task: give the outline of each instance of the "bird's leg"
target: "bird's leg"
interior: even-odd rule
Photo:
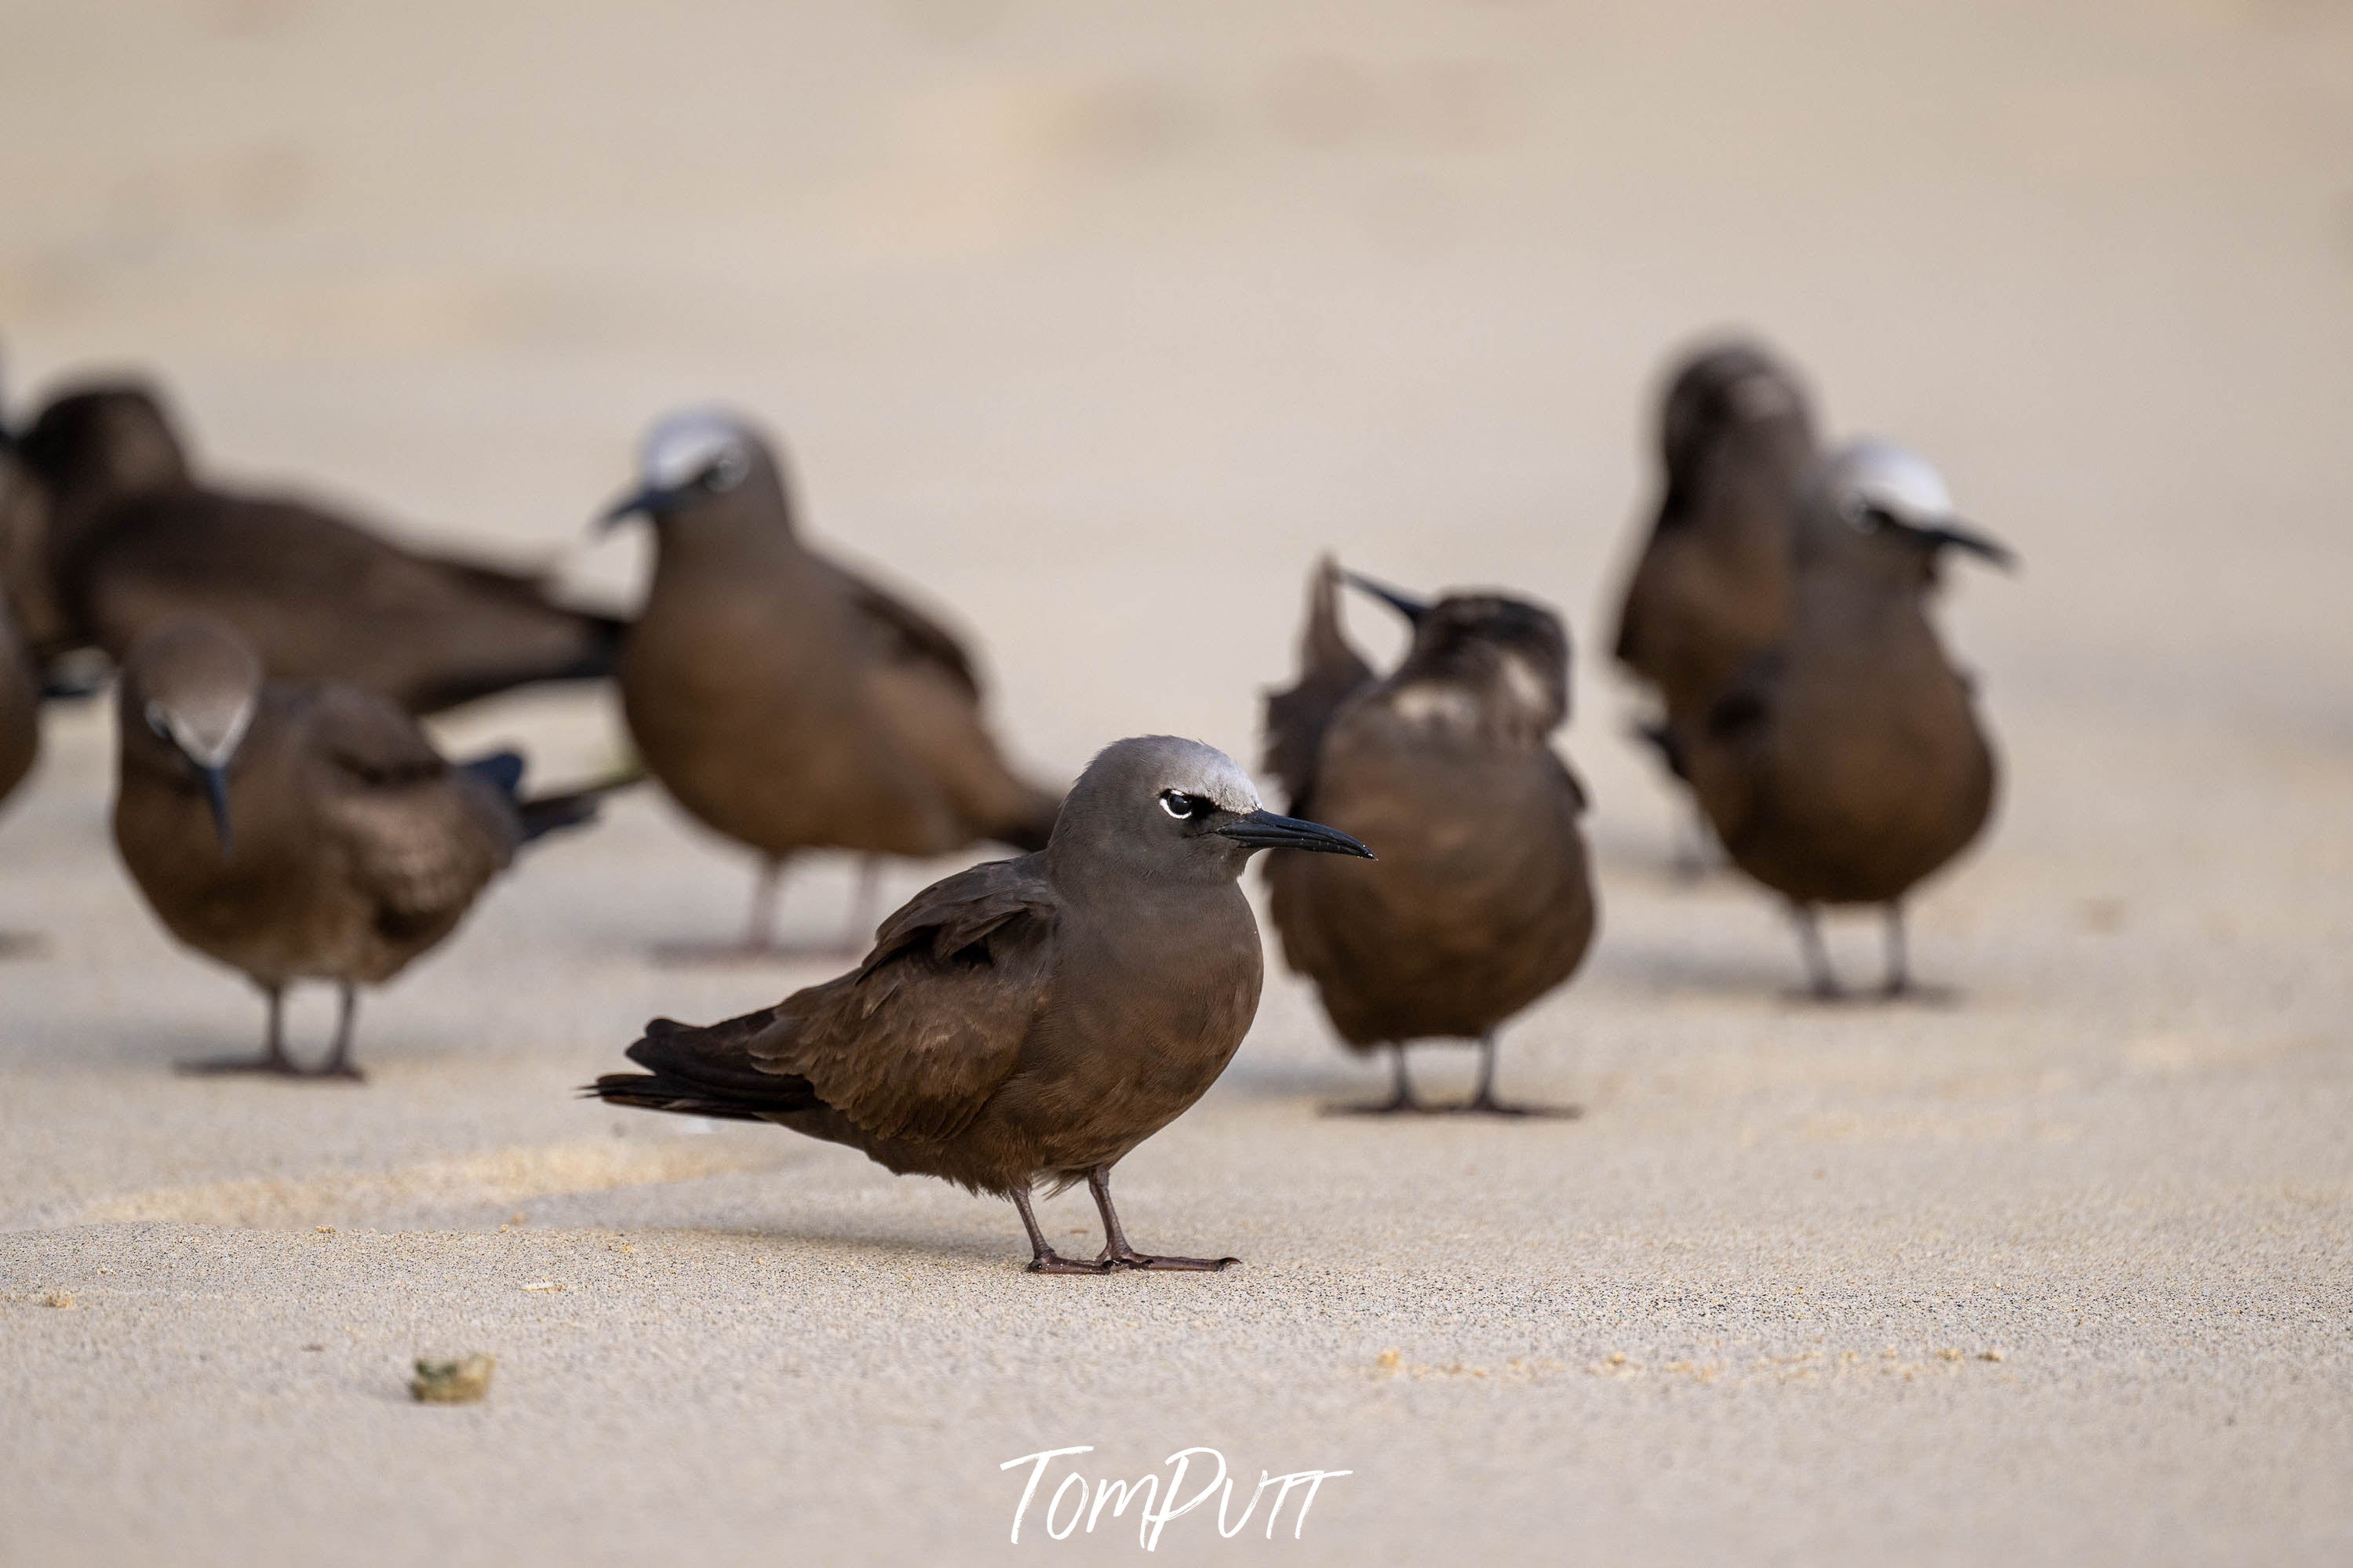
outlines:
[[[782,857],[769,856],[763,858],[755,879],[743,948],[748,953],[765,953],[775,946],[775,925],[783,863]]]
[[[337,1025],[329,1058],[317,1071],[317,1076],[363,1081],[364,1075],[350,1059],[354,1028],[356,1004],[355,987],[348,983],[340,985]]]
[[[205,1059],[176,1064],[178,1072],[203,1075],[251,1072],[299,1077],[301,1070],[285,1053],[283,1042],[283,987],[272,985],[263,987],[268,1005],[264,1053],[259,1058],[245,1057]]]
[[[1497,1055],[1497,1038],[1492,1030],[1481,1037],[1479,1070],[1474,1095],[1462,1109],[1465,1112],[1513,1117],[1553,1117],[1574,1118],[1582,1114],[1581,1108],[1572,1106],[1551,1108],[1514,1104],[1499,1100],[1493,1093]]]
[[[1830,963],[1820,928],[1818,910],[1812,904],[1793,905],[1793,912],[1808,972],[1810,994],[1818,1000],[1836,1000],[1843,994]]]
[[[1059,1274],[1100,1274],[1108,1272],[1111,1265],[1103,1261],[1088,1262],[1067,1258],[1056,1253],[1047,1241],[1034,1216],[1029,1189],[1025,1186],[1013,1191],[1012,1196],[1033,1248],[1033,1258],[1027,1268],[1029,1272]]]
[[[868,854],[860,857],[857,867],[849,923],[844,934],[843,946],[845,952],[853,956],[862,955],[871,944],[877,920],[875,910],[879,897],[882,864],[881,855]]]
[[[1886,967],[1883,993],[1889,998],[1903,997],[1913,990],[1908,962],[1908,945],[1904,910],[1901,901],[1890,901],[1885,907],[1885,940]]]
[[[1391,1097],[1387,1100],[1369,1105],[1349,1105],[1327,1107],[1325,1114],[1353,1114],[1374,1115],[1399,1113],[1425,1113],[1433,1109],[1422,1103],[1414,1095],[1408,1070],[1406,1047],[1401,1041],[1389,1047],[1393,1069],[1393,1089]]]
[[[1142,1255],[1134,1250],[1125,1239],[1111,1199],[1108,1179],[1108,1165],[1090,1172],[1088,1181],[1103,1221],[1106,1240],[1097,1262],[1104,1268],[1119,1267],[1144,1269],[1198,1271],[1217,1271],[1240,1261],[1233,1257],[1211,1258]]]

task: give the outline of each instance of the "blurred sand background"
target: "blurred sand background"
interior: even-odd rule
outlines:
[[[447,947],[362,1011],[366,1089],[177,1079],[168,1064],[257,1037],[259,999],[162,937],[105,838],[110,715],[58,714],[41,771],[0,822],[0,929],[31,940],[0,968],[0,1562],[834,1563],[1130,1556],[1133,1529],[1008,1546],[1019,1454],[1088,1443],[1087,1473],[1140,1475],[1185,1445],[1216,1444],[1242,1473],[1335,1468],[1299,1542],[1219,1541],[1199,1513],[1169,1525],[1164,1556],[1362,1563],[2341,1562],[2353,1553],[2353,7],[2315,0],[2073,5],[1048,4],[970,0],[793,5],[12,0],[0,6],[0,322],[14,413],[66,371],[136,364],[165,377],[212,471],[353,500],[411,534],[556,563],[585,592],[628,593],[642,543],[584,542],[647,419],[679,401],[732,401],[786,433],[814,535],[944,605],[982,646],[1016,749],[1065,777],[1110,738],[1168,728],[1254,758],[1257,692],[1288,675],[1303,571],[1321,547],[1409,585],[1504,582],[1561,605],[1585,653],[1568,749],[1594,788],[1605,930],[1585,973],[1507,1037],[1506,1088],[1588,1108],[1573,1122],[1365,1124],[1315,1108],[1377,1089],[1287,977],[1210,1099],[1123,1166],[1125,1217],[1142,1245],[1244,1255],[1225,1276],[1031,1279],[1012,1212],[782,1134],[592,1109],[568,1098],[658,1011],[699,1020],[765,1004],[820,969],[660,970],[652,944],[734,931],[750,872],[648,793],[532,859]],[[1981,681],[2010,773],[1989,844],[1916,906],[1917,962],[1953,998],[1889,1010],[1806,1006],[1780,916],[1746,887],[1670,882],[1671,803],[1630,742],[1602,639],[1649,475],[1653,379],[1670,348],[1722,323],[1757,325],[1813,374],[1831,428],[1897,436],[1941,464],[1968,513],[2021,548],[2020,577],[1958,570],[1945,624]],[[619,746],[601,696],[511,699],[441,727],[454,745],[518,738],[553,776],[593,771]],[[406,1364],[435,1349],[501,1358],[486,1405],[412,1405]],[[828,864],[790,885],[796,933],[837,931],[849,878]],[[1833,932],[1851,974],[1876,962],[1873,928]],[[324,1042],[329,1003],[293,1009],[298,1050]],[[1424,1081],[1460,1089],[1468,1058],[1425,1052]],[[1073,1238],[1094,1223],[1082,1194],[1047,1211]]]

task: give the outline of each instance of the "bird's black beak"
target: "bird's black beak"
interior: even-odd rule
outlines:
[[[1937,525],[1911,528],[1911,533],[1934,552],[1950,547],[1969,552],[2005,570],[2015,569],[2018,560],[2013,551],[1990,536],[1956,521],[1949,521]]]
[[[648,486],[632,492],[615,503],[595,520],[591,530],[599,534],[607,532],[622,521],[638,514],[657,518],[678,506],[679,491],[654,486]]]
[[[1277,815],[1260,808],[1212,830],[1249,848],[1289,848],[1375,858],[1373,852],[1356,838],[1322,824]]]
[[[227,764],[208,765],[199,764],[199,772],[216,826],[218,839],[224,858],[229,858],[233,851],[233,835],[230,816]]]
[[[1407,618],[1409,622],[1418,626],[1431,609],[1430,603],[1357,573],[1351,571],[1343,573],[1344,580],[1351,586],[1388,605]]]

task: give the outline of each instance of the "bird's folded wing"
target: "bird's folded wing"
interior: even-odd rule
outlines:
[[[462,908],[511,856],[519,834],[511,806],[501,811],[493,784],[450,769],[410,716],[386,700],[350,686],[320,686],[303,690],[302,740],[311,752],[323,825],[338,842],[357,889],[374,900],[389,922],[430,921]]]
[[[1042,875],[1026,859],[983,865],[937,882],[890,918],[880,930],[876,947],[856,972],[788,998],[749,1048],[749,1057],[766,1071],[807,1079],[818,1098],[876,1137],[934,1142],[961,1133],[1012,1071],[1050,984],[1055,898]]]
[[[1374,679],[1367,664],[1347,641],[1340,625],[1337,602],[1338,574],[1337,563],[1326,556],[1311,583],[1308,618],[1301,639],[1301,677],[1292,689],[1268,693],[1265,701],[1265,766],[1285,788],[1292,813],[1308,812],[1321,742],[1335,712],[1350,695]]]
[[[968,653],[956,637],[934,619],[860,576],[829,561],[825,567],[836,579],[863,623],[876,632],[894,660],[917,662],[934,667],[977,700],[981,694],[981,682]]]

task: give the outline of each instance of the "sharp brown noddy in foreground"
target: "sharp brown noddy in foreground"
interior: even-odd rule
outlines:
[[[595,789],[529,802],[519,798],[523,760],[509,752],[453,766],[438,752],[412,718],[385,699],[349,684],[266,679],[257,655],[223,623],[186,619],[148,635],[123,666],[119,689],[120,774],[112,829],[125,866],[162,922],[180,942],[248,975],[269,1000],[266,1047],[262,1057],[190,1065],[191,1069],[299,1073],[282,1044],[282,993],[297,981],[326,981],[340,986],[340,1016],[332,1055],[315,1076],[360,1077],[350,1058],[356,987],[383,984],[450,934],[484,887],[527,839],[594,816]]]
[[[651,520],[657,562],[648,598],[620,656],[619,686],[628,725],[644,765],[691,817],[764,858],[741,952],[772,949],[776,887],[786,861],[803,849],[843,849],[867,856],[848,948],[859,952],[871,930],[875,856],[933,857],[990,839],[1027,851],[1044,846],[1060,798],[1013,773],[981,721],[981,687],[965,649],[933,619],[810,550],[798,536],[783,469],[769,444],[736,416],[702,410],[660,420],[644,440],[638,489],[606,513],[606,526],[637,514]]]
[[[1380,846],[1380,862],[1360,869],[1293,857],[1269,861],[1270,910],[1290,966],[1311,978],[1339,1036],[1356,1052],[1391,1051],[1395,1092],[1377,1111],[1419,1110],[1406,1068],[1406,1044],[1421,1039],[1475,1040],[1482,1049],[1478,1084],[1468,1110],[1509,1111],[1494,1096],[1495,1031],[1575,973],[1595,931],[1596,910],[1582,827],[1584,791],[1547,741],[1568,715],[1568,643],[1558,616],[1535,604],[1490,593],[1456,593],[1430,604],[1353,575],[1346,580],[1395,607],[1413,624],[1413,643],[1396,670],[1377,680],[1339,627],[1336,565],[1325,560],[1313,579],[1299,684],[1267,700],[1268,764],[1290,791],[1289,808]]]
[[[19,440],[20,452],[46,491],[47,619],[29,628],[45,657],[94,644],[120,662],[147,632],[190,615],[214,617],[236,630],[277,678],[343,681],[380,693],[412,712],[427,713],[528,683],[608,676],[622,631],[618,619],[560,605],[538,578],[405,548],[305,500],[219,489],[199,479],[157,394],[140,384],[92,386],[54,399]]]
[[[1626,588],[1614,642],[1615,659],[1655,691],[1662,715],[1639,731],[1679,779],[1687,776],[1683,733],[1754,656],[1778,642],[1788,611],[1790,554],[1798,501],[1816,456],[1816,439],[1807,393],[1793,373],[1755,343],[1735,342],[1705,347],[1684,360],[1663,397],[1660,429],[1663,487],[1653,525]]]
[[[1791,901],[1816,994],[1838,994],[1819,934],[1820,905],[1877,904],[1885,906],[1888,994],[1909,987],[1901,900],[1915,885],[1947,863],[1977,837],[1990,814],[1996,790],[1996,759],[1977,715],[1971,682],[1952,665],[1925,611],[1945,552],[1957,547],[2007,567],[2010,552],[1957,521],[1945,483],[1923,459],[1890,445],[1860,441],[1825,462],[1799,517],[1790,624],[1778,647],[1757,658],[1715,702],[1694,732],[1690,772],[1699,801],[1736,866]]]
[[[1365,845],[1329,827],[1266,812],[1247,776],[1224,754],[1198,742],[1155,735],[1119,742],[1098,755],[1073,787],[1043,851],[962,871],[931,886],[882,923],[872,950],[854,971],[755,1013],[702,1029],[657,1019],[627,1054],[647,1072],[606,1075],[588,1092],[616,1103],[699,1115],[764,1121],[858,1149],[895,1173],[929,1174],[1012,1199],[1029,1235],[1032,1272],[1078,1273],[1117,1268],[1218,1269],[1235,1260],[1146,1255],[1129,1246],[1113,1206],[1108,1178],[1115,1163],[1198,1100],[1228,1064],[1254,1017],[1263,973],[1260,934],[1237,879],[1254,849],[1298,849],[1369,858]],[[1088,1181],[1105,1228],[1105,1247],[1092,1262],[1060,1258],[1047,1242],[1031,1210],[1031,1188]]]

